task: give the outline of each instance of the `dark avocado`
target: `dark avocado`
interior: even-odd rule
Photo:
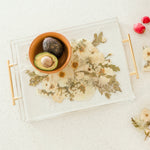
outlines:
[[[46,52],[52,53],[53,54],[58,58],[62,56],[64,50],[64,46],[62,42],[59,40],[55,38],[51,37],[48,37],[44,39],[43,42],[43,50]]]
[[[34,62],[35,66],[41,70],[47,71],[51,71],[55,69],[56,68],[58,64],[58,60],[57,57],[52,54],[51,54],[47,52],[44,52],[37,54],[34,59]]]

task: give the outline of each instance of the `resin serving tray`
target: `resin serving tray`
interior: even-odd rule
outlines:
[[[132,100],[135,98],[132,89],[130,81],[130,77],[127,65],[127,62],[123,46],[122,39],[118,22],[116,18],[108,20],[93,23],[79,26],[70,28],[63,30],[55,31],[64,35],[68,40],[79,39],[86,39],[92,41],[94,33],[98,33],[102,31],[107,39],[107,41],[105,44],[101,44],[98,48],[101,52],[105,54],[105,57],[108,53],[112,53],[113,56],[111,58],[113,64],[119,66],[120,70],[117,74],[117,80],[119,81],[122,92],[114,93],[109,100],[104,96],[97,91],[90,100],[78,101],[73,101],[65,100],[61,103],[57,103],[48,97],[44,96],[38,95],[35,87],[29,86],[27,73],[26,75],[25,70],[32,66],[28,62],[26,57],[28,53],[29,47],[32,41],[36,36],[23,39],[15,40],[11,42],[11,48],[12,54],[11,63],[14,65],[9,65],[10,76],[11,82],[11,86],[13,99],[15,105],[15,100],[17,100],[16,103],[19,107],[20,112],[22,120],[31,121],[35,121],[50,118],[64,113],[76,111],[106,104],[116,103],[116,102]],[[130,74],[136,74],[136,72],[134,72]],[[10,72],[10,67],[12,68]],[[13,97],[16,96],[17,98]]]

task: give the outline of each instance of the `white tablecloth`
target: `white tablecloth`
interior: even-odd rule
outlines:
[[[142,150],[149,150],[150,144],[150,140],[144,141],[144,134],[138,132],[132,125],[130,119],[134,115],[138,114],[143,107],[150,107],[150,73],[142,73],[142,48],[145,44],[150,46],[150,24],[146,25],[147,31],[142,35],[137,35],[132,29],[134,23],[140,22],[141,17],[145,15],[150,15],[150,0],[102,0],[82,0],[84,1],[76,0],[39,0],[41,1],[34,0],[30,1],[16,0],[11,1],[7,0],[5,1],[0,1],[0,69],[1,67],[0,76],[0,150],[35,150],[33,149],[40,150],[42,149],[47,150],[94,150]],[[137,98],[134,102],[124,102],[116,104],[108,105],[96,108],[96,109],[68,114],[65,116],[34,123],[27,123],[20,121],[18,111],[15,106],[12,106],[9,81],[7,67],[7,60],[10,54],[9,44],[9,40],[32,35],[39,33],[86,23],[113,17],[118,16],[121,27],[123,36],[125,39],[130,32],[141,79],[137,80],[134,76],[131,78],[134,91]],[[128,44],[125,44],[126,52],[129,62],[129,67],[132,72],[133,66]]]

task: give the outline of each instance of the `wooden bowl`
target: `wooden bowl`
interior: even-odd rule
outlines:
[[[47,32],[42,34],[41,34],[34,39],[30,46],[29,51],[29,58],[32,65],[32,66],[40,72],[48,74],[55,73],[60,71],[64,68],[65,68],[67,64],[68,64],[71,57],[72,52],[70,43],[69,42],[64,36],[59,33],[53,32]],[[42,43],[44,39],[45,38],[47,37],[53,37],[61,41],[64,45],[64,51],[61,57],[59,58],[58,59],[58,64],[57,68],[53,69],[55,70],[49,71],[45,71],[41,70],[34,65],[34,59],[37,54],[41,52],[43,52]]]

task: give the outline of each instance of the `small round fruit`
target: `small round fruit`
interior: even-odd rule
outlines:
[[[52,37],[48,37],[44,39],[43,42],[43,49],[46,53],[47,52],[54,54],[57,58],[58,56],[58,58],[62,56],[63,52],[64,48],[63,50],[63,44],[57,39]]]
[[[42,65],[47,68],[52,66],[53,62],[52,58],[48,56],[44,56],[41,60]]]
[[[145,27],[145,26],[140,23],[134,24],[134,28],[133,26],[135,32],[139,34],[140,34],[144,33],[146,28]]]

